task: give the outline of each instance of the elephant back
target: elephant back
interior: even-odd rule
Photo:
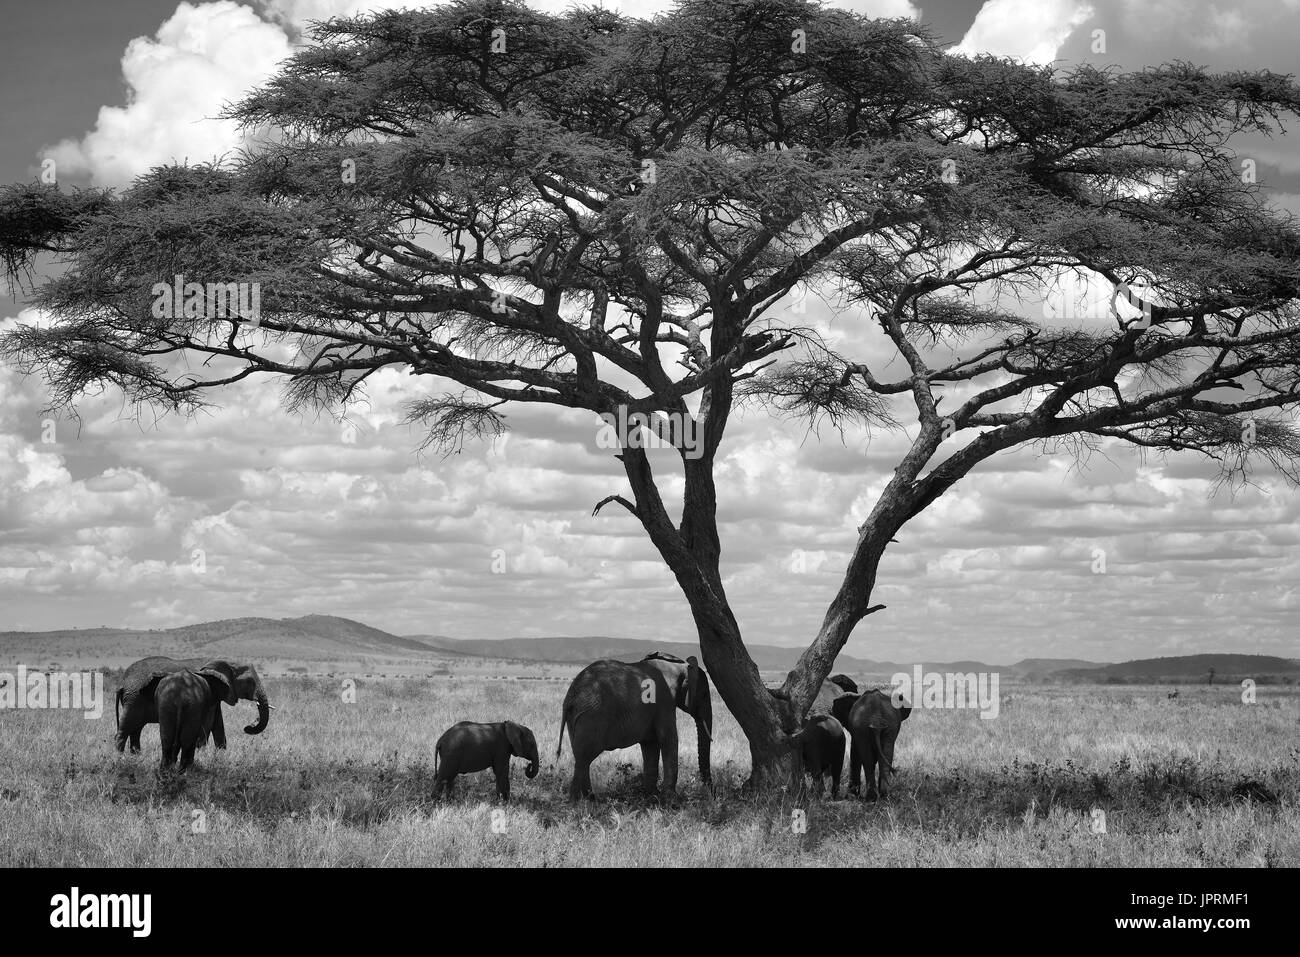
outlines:
[[[832,714],[832,705],[835,700],[846,693],[845,689],[839,684],[827,678],[822,684],[808,712],[809,716],[816,714]]]
[[[573,679],[565,696],[563,708],[566,714],[577,713],[597,708],[605,701],[606,695],[615,689],[639,696],[642,679],[650,675],[650,669],[639,668],[637,664],[610,659],[600,659],[588,665]]]
[[[129,695],[136,695],[144,691],[152,692],[161,677],[186,668],[189,663],[162,656],[153,656],[137,661],[128,667],[122,680],[121,689]]]
[[[853,708],[852,722],[856,725],[884,730],[895,728],[900,724],[904,716],[894,705],[890,691],[874,688],[862,694]]]

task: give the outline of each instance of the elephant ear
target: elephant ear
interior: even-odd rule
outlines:
[[[696,710],[701,681],[708,682],[694,655],[687,658],[686,683],[683,710],[690,714],[694,714]]]
[[[198,673],[205,678],[218,698],[233,706],[239,702],[234,673],[230,665],[223,661],[214,661],[204,666]]]
[[[831,710],[832,715],[846,728],[848,728],[849,714],[860,696],[851,692],[838,696],[832,701]]]
[[[503,728],[509,744],[511,752],[514,756],[526,757],[521,727],[515,723],[510,721],[504,721]]]
[[[900,721],[905,720],[909,717],[912,710],[911,703],[903,694],[901,689],[894,689],[889,694],[890,704],[900,713]]]
[[[848,675],[842,674],[838,674],[830,677],[828,680],[840,688],[845,692],[850,692],[855,694],[859,693],[859,688],[856,683]]]

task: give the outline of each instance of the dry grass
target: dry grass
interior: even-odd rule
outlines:
[[[156,726],[146,730],[142,755],[121,757],[112,748],[113,716],[90,722],[73,712],[0,711],[0,864],[7,866],[286,866],[711,865],[1294,866],[1300,863],[1300,693],[1291,688],[1260,688],[1258,705],[1241,705],[1233,688],[1188,688],[1173,702],[1160,687],[1019,687],[998,720],[982,720],[972,711],[919,711],[903,726],[894,791],[886,803],[793,801],[787,794],[756,801],[739,791],[749,760],[739,729],[718,702],[714,757],[716,793],[701,789],[695,771],[694,738],[683,715],[682,803],[662,809],[638,794],[639,750],[607,754],[592,769],[601,802],[593,807],[570,807],[564,796],[571,767],[568,744],[557,768],[553,753],[565,683],[454,678],[361,680],[356,705],[343,704],[337,679],[279,679],[270,684],[277,710],[267,733],[254,739],[238,730],[252,714],[247,704],[228,716],[229,751],[204,750],[183,781],[159,781],[154,772],[159,753]],[[500,720],[508,717],[533,727],[543,752],[542,773],[528,782],[516,760],[512,800],[501,819],[489,772],[463,780],[453,803],[432,802],[432,741],[457,719]],[[1280,799],[1272,804],[1233,794],[1247,779],[1261,783]],[[1091,832],[1094,807],[1106,813],[1106,834]],[[791,827],[796,808],[806,809],[806,832]],[[207,831],[194,834],[195,812],[203,812]]]

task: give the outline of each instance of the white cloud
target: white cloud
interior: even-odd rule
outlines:
[[[258,0],[258,11],[229,0],[206,3],[182,2],[153,36],[133,39],[122,56],[122,73],[128,92],[126,106],[101,106],[94,128],[82,137],[64,140],[44,150],[42,156],[54,159],[60,178],[85,179],[96,185],[122,186],[158,164],[210,161],[246,145],[246,139],[233,122],[216,119],[226,104],[236,101],[274,74],[277,64],[293,53],[293,43],[310,21],[394,9],[418,8],[427,5],[417,0]],[[847,0],[840,6],[873,16],[915,16],[916,8],[907,0]],[[672,9],[667,0],[625,0],[616,7],[629,16],[647,16]],[[557,14],[572,6],[572,0],[533,0],[536,8]]]
[[[971,56],[984,53],[1017,58],[1031,64],[1044,65],[1054,61],[1060,48],[1076,27],[1093,17],[1094,9],[1087,0],[987,0],[963,39],[951,52]]]
[[[0,601],[36,628],[105,622],[157,626],[236,615],[346,614],[397,631],[467,635],[599,633],[688,638],[691,622],[674,583],[633,519],[615,507],[591,517],[591,505],[625,485],[618,462],[594,446],[595,417],[510,409],[513,436],[495,449],[475,445],[448,459],[412,456],[419,436],[398,425],[400,407],[420,386],[402,372],[386,372],[372,379],[372,404],[352,416],[364,425],[352,443],[333,419],[293,419],[279,407],[279,382],[258,382],[220,395],[224,408],[194,420],[124,421],[115,395],[84,402],[82,430],[61,418],[56,445],[40,442],[44,386],[0,366]],[[1300,498],[1269,479],[1235,499],[1208,496],[1209,466],[1190,458],[1146,461],[1122,446],[1081,472],[1070,459],[1021,451],[992,460],[905,529],[882,564],[878,597],[890,610],[864,624],[848,651],[869,657],[976,656],[997,662],[1040,653],[1115,659],[1154,651],[1161,641],[1184,650],[1276,650],[1291,641],[1300,568]],[[733,420],[718,476],[726,584],[746,635],[754,642],[796,643],[815,633],[844,568],[859,523],[899,459],[903,434],[806,437],[803,428],[751,413]],[[261,12],[221,0],[179,7],[152,39],[134,40],[122,60],[131,102],[103,110],[94,131],[59,148],[65,172],[80,169],[102,183],[117,183],[170,158],[205,159],[239,145],[234,128],[206,118],[268,76],[305,20],[398,4],[348,0],[265,0]],[[1046,63],[1092,10],[1084,3],[989,0],[962,46]],[[876,329],[847,315],[834,328],[837,347],[890,375]],[[900,0],[840,4],[873,15],[909,15],[913,5]],[[680,480],[666,467],[658,472],[669,499],[680,493]],[[667,3],[627,2],[623,11],[643,16]],[[1090,572],[1096,547],[1107,550],[1108,574]],[[207,555],[205,575],[190,568],[196,547]],[[507,558],[505,575],[492,573],[495,548]]]
[[[278,63],[293,52],[286,35],[281,29],[260,19],[253,10],[229,0],[194,5],[183,1],[152,38],[140,37],[131,41],[122,57],[123,77],[129,92],[125,107],[102,106],[94,128],[78,140],[64,140],[44,153],[56,161],[59,177],[88,177],[94,184],[120,186],[156,165],[173,161],[206,162],[231,151],[243,143],[234,123],[215,119],[225,105],[272,75]]]

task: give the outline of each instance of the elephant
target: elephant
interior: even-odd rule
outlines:
[[[590,763],[603,752],[640,744],[643,758],[643,781],[646,794],[655,794],[661,757],[663,766],[663,796],[670,799],[677,793],[678,747],[676,709],[680,708],[696,720],[700,781],[711,784],[710,755],[712,736],[711,692],[707,673],[693,656],[684,661],[676,656],[655,652],[635,663],[604,659],[589,664],[573,680],[564,699],[556,758],[560,758],[566,726],[574,756],[574,772],[569,791],[570,800],[593,797],[590,779]]]
[[[873,792],[882,799],[887,796],[889,776],[894,772],[893,764],[894,748],[902,722],[910,715],[911,709],[901,701],[896,705],[889,693],[878,690],[870,690],[860,695],[849,693],[836,698],[832,705],[832,713],[850,734],[850,793],[860,794],[861,769],[865,764],[867,781],[867,798],[873,797]],[[880,766],[878,786],[876,780],[876,764]]]
[[[454,725],[440,736],[435,746],[435,798],[444,793],[451,795],[456,777],[460,774],[476,772],[491,767],[494,771],[498,796],[507,801],[510,795],[510,759],[512,755],[528,759],[525,775],[530,780],[537,775],[539,768],[539,755],[535,736],[529,728],[510,721],[495,723],[480,723],[463,721]]]
[[[116,749],[122,753],[129,738],[133,754],[140,751],[140,735],[144,726],[158,721],[155,694],[156,685],[163,676],[182,670],[201,670],[213,660],[202,658],[178,660],[156,656],[137,661],[128,668],[116,693],[117,724]],[[243,730],[250,735],[260,734],[267,726],[271,708],[261,679],[253,665],[227,661],[234,672],[237,698],[257,702],[258,721]],[[217,748],[225,749],[226,741],[223,717],[218,707],[209,731]],[[201,748],[206,742],[206,732],[198,743]]]
[[[840,721],[831,715],[818,713],[808,717],[800,731],[790,737],[791,747],[799,747],[803,765],[803,771],[813,776],[815,795],[820,798],[824,792],[824,774],[829,773],[832,779],[831,796],[833,800],[838,798],[838,790],[843,763],[845,747],[845,733]]]
[[[855,682],[846,675],[839,674],[824,680],[808,711],[808,715],[819,714],[830,714],[833,702],[839,697],[847,692],[858,693],[858,688]],[[775,689],[768,688],[770,692],[782,698],[784,694]]]
[[[160,768],[165,771],[175,765],[178,754],[180,758],[179,770],[183,772],[192,764],[195,749],[211,730],[222,701],[232,706],[239,700],[234,669],[227,661],[213,660],[198,670],[185,669],[165,675],[156,683],[155,697],[162,749]]]

